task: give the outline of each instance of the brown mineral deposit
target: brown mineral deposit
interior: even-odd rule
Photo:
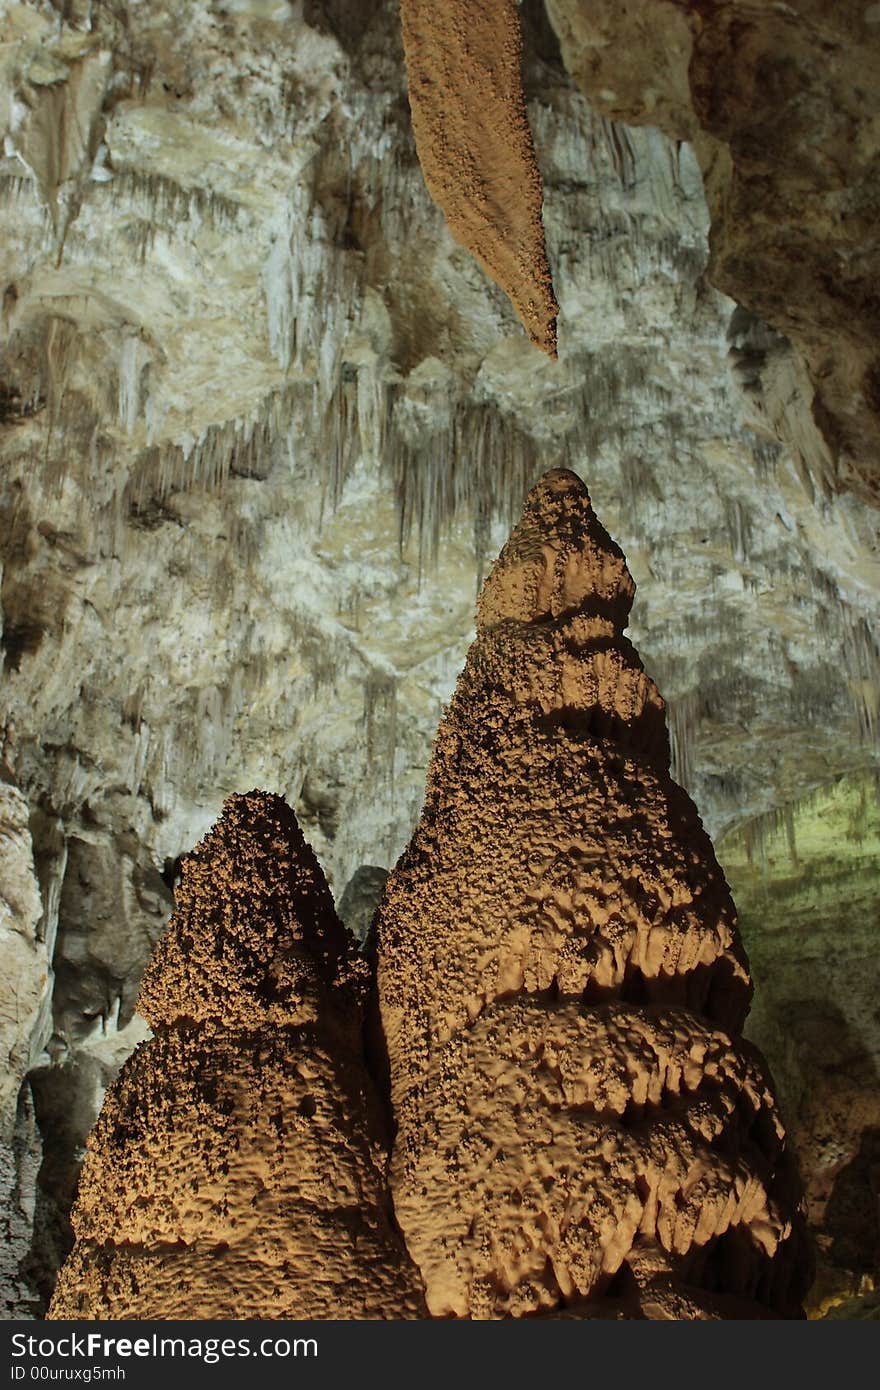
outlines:
[[[419,158],[429,191],[445,215],[450,231],[507,293],[533,343],[555,358],[557,311],[546,252],[541,214],[542,186],[525,109],[521,75],[522,38],[515,0],[486,0],[477,6],[469,0],[401,0],[401,16],[413,126]]]
[[[596,519],[585,485],[570,471],[547,473],[527,499],[524,515],[485,583],[478,607],[477,636],[435,741],[422,820],[389,881],[377,915],[378,996],[397,1128],[391,1175],[396,1216],[424,1277],[432,1315],[483,1318],[519,1316],[697,1318],[798,1316],[809,1269],[797,1179],[762,1058],[738,1037],[752,991],[730,893],[691,799],[671,780],[664,704],[623,632],[635,590],[623,556]]]
[[[366,1070],[362,1047],[362,1012],[367,973],[337,915],[324,876],[291,811],[281,798],[257,791],[228,798],[219,823],[185,860],[175,913],[144,977],[139,1005],[156,1034],[133,1055],[110,1090],[89,1144],[73,1218],[76,1246],[62,1271],[48,1315],[53,1318],[207,1319],[407,1318],[424,1315],[420,1283],[395,1227],[386,1185],[387,1143],[383,1111]]]

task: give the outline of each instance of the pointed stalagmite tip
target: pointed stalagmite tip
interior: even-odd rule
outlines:
[[[528,494],[525,506],[539,506],[544,499],[568,497],[579,502],[587,507],[591,506],[589,493],[585,484],[575,472],[569,469],[557,468],[548,471],[541,477]]]
[[[584,612],[607,618],[618,631],[625,626],[636,589],[622,551],[606,532],[593,511],[588,488],[574,471],[556,468],[545,473],[525,498],[522,516],[486,580],[478,603],[477,624],[481,630],[507,620],[531,623],[557,619],[565,613]]]
[[[153,1026],[183,1018],[224,1026],[261,1027],[268,1011],[276,1023],[302,1022],[314,1015],[320,991],[358,972],[349,936],[336,914],[333,900],[321,869],[290,808],[281,796],[257,790],[227,797],[219,821],[185,859],[172,920],[143,977],[138,1008]]]

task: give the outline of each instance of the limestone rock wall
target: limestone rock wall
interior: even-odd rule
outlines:
[[[425,1280],[431,1314],[479,1317],[522,1316],[576,1309],[579,1316],[706,1317],[797,1316],[810,1274],[795,1171],[762,1059],[738,1039],[752,991],[730,894],[692,802],[670,778],[662,700],[623,633],[634,590],[622,553],[599,524],[577,475],[556,470],[540,481],[481,593],[475,640],[434,745],[425,806],[412,842],[387,881],[376,922],[379,1009],[387,1050],[396,1132],[391,1185],[398,1219]]]
[[[3,964],[0,982],[0,1237],[0,1309],[5,1317],[28,1316],[33,1294],[21,1272],[30,1247],[34,1212],[35,1177],[40,1157],[39,1136],[29,1087],[22,1084],[37,1058],[50,1027],[50,967],[51,945],[42,935],[42,906],[35,872],[26,799],[15,786],[0,781],[0,958]]]
[[[3,1117],[2,1138],[8,1139],[8,1118],[14,1109],[19,1087],[33,1059],[34,1043],[39,1047],[39,1030],[45,1016],[44,1006],[49,994],[49,961],[51,946],[41,935],[42,906],[35,872],[26,798],[14,786],[0,782],[0,939],[4,964],[3,981],[3,1005],[0,1014],[0,1045],[2,1060],[0,1075],[0,1113]]]
[[[417,1316],[422,1307],[419,1280],[394,1226],[385,1181],[387,1145],[382,1108],[365,1068],[361,1031],[365,971],[339,921],[319,866],[282,798],[253,793],[228,799],[220,821],[184,864],[174,916],[150,963],[138,1002],[156,1035],[136,1051],[111,1087],[89,1146],[72,1219],[77,1242],[60,1276],[48,1316],[102,1318],[353,1318]]]
[[[809,374],[808,411],[826,446],[829,482],[858,490],[876,502],[880,494],[875,448],[880,416],[877,296],[878,248],[874,225],[880,178],[875,130],[880,108],[880,11],[857,0],[796,0],[784,6],[738,3],[710,6],[695,0],[642,0],[622,7],[611,0],[547,0],[547,9],[560,37],[567,67],[598,108],[617,119],[658,126],[675,139],[692,141],[703,171],[712,221],[709,273],[712,283],[781,332],[794,344]]]
[[[809,1299],[811,1317],[872,1292],[880,1282],[880,1054],[873,1026],[877,996],[874,968],[878,919],[875,892],[880,849],[880,800],[872,775],[839,778],[835,784],[729,836],[717,848],[735,894],[743,936],[750,954],[757,993],[746,1031],[771,1061],[785,1118],[797,1150],[817,1253],[817,1278]]]

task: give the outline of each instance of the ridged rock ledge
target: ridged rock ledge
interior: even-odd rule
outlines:
[[[810,1272],[798,1182],[761,1055],[739,1038],[752,990],[730,893],[691,799],[670,777],[663,701],[623,633],[635,589],[622,553],[600,525],[578,476],[560,469],[544,476],[482,590],[477,636],[435,742],[422,821],[388,882],[377,918],[378,1001],[386,1043],[396,1126],[391,1182],[396,1216],[423,1275],[431,1315],[486,1318],[534,1315],[655,1318],[798,1317]]]
[[[138,1006],[157,1033],[128,1060],[109,1093],[88,1147],[73,1219],[77,1242],[60,1275],[49,1318],[404,1318],[424,1315],[420,1283],[394,1227],[385,1179],[388,1147],[382,1110],[367,1073],[362,1051],[362,1003],[368,975],[338,917],[324,876],[291,811],[280,797],[257,792],[228,798],[220,822],[185,861],[174,917],[145,974]]]

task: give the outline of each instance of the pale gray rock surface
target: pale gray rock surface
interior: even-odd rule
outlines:
[[[42,932],[42,906],[34,866],[27,801],[16,787],[0,780],[0,1046],[0,1309],[8,1316],[26,1316],[30,1308],[30,1290],[19,1269],[29,1250],[40,1145],[29,1086],[21,1084],[35,1063],[50,1028],[49,944]]]
[[[375,913],[381,897],[389,871],[376,865],[363,865],[358,867],[347,884],[338,903],[339,916],[361,944],[367,940]]]

